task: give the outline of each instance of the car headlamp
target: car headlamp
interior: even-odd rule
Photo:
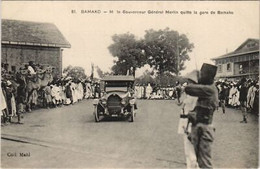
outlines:
[[[122,104],[124,105],[126,102],[125,100],[122,100],[121,103]]]

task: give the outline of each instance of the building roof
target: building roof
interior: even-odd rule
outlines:
[[[212,60],[216,60],[230,57],[240,55],[251,53],[259,52],[259,39],[249,39],[251,38],[248,39],[240,45],[237,49],[232,52],[226,54],[212,59]]]
[[[136,79],[132,76],[128,76],[120,75],[115,75],[113,76],[106,76],[101,80],[106,81],[133,81]]]
[[[70,48],[71,46],[70,44],[65,38],[56,26],[52,23],[42,23],[38,22],[22,21],[14,20],[2,19],[2,44],[14,44],[23,45],[42,46],[59,47]]]

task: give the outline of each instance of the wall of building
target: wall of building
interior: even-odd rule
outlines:
[[[250,78],[257,77],[259,74],[259,52],[254,52],[247,54],[239,55],[232,57],[217,59],[215,63],[218,67],[218,69],[216,77],[219,78],[233,78],[238,79],[242,77],[246,77]],[[227,66],[229,63],[232,69],[231,68],[231,72],[227,70]],[[220,67],[221,64],[221,70],[219,69]]]
[[[229,63],[230,62],[234,63],[238,62],[242,62],[255,60],[259,60],[259,52],[254,52],[252,53],[240,55],[238,55],[218,59],[215,60],[216,64],[216,65]]]
[[[234,73],[235,75],[239,75],[240,73],[239,74],[240,71],[240,67],[239,69],[240,64],[238,63],[234,63]]]
[[[62,73],[62,50],[61,48],[53,47],[41,47],[33,46],[13,45],[2,45],[1,58],[1,63],[8,63],[9,65],[8,67],[11,72],[12,68],[12,65],[14,69],[14,65],[17,71],[24,64],[28,64],[29,61],[32,61],[37,64],[46,64],[50,65],[54,67],[54,75],[60,77]]]
[[[234,75],[234,63],[230,62],[228,63],[216,65],[218,66],[217,74],[216,77],[222,77]],[[220,68],[221,65],[221,70]]]

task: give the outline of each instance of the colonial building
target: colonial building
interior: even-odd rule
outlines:
[[[62,75],[62,54],[63,48],[69,48],[71,47],[70,43],[66,40],[62,34],[54,24],[50,23],[44,23],[23,21],[2,19],[2,34],[1,45],[2,49],[1,52],[1,63],[5,65],[7,70],[15,72],[21,67],[31,61],[37,64],[46,65],[50,65],[55,68],[53,74],[59,77]]]
[[[259,39],[248,39],[243,43],[234,51],[218,57],[214,58],[215,63],[218,67],[218,69],[216,77],[219,78],[237,79],[241,79],[242,77],[256,79],[259,75]]]

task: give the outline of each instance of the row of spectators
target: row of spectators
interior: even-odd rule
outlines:
[[[224,106],[238,108],[242,106],[246,107],[248,112],[253,112],[251,113],[259,114],[259,84],[258,80],[253,80],[244,78],[239,81],[238,82],[225,80],[226,81],[220,81],[216,82],[216,85],[218,89],[219,93],[219,99]]]
[[[36,108],[52,108],[64,105],[68,105],[76,103],[84,99],[95,98],[99,98],[101,95],[100,85],[91,81],[68,78],[56,79],[46,85],[31,91],[26,91],[26,82],[22,83],[18,81],[22,79],[17,78],[17,74],[10,72],[8,73],[2,69],[1,90],[0,89],[1,97],[1,122],[11,122],[12,118],[17,116],[19,124],[20,122],[21,114]],[[239,107],[241,104],[241,99],[246,101],[245,105],[249,111],[258,114],[259,112],[259,83],[257,81],[243,79],[237,82],[233,81],[218,81],[215,83],[219,91],[219,99],[222,106]],[[135,87],[135,96],[139,99],[173,99],[177,98],[179,104],[180,102],[180,97],[186,83],[182,84],[182,85],[178,82],[172,86],[165,87],[136,84]],[[32,62],[25,68],[28,69],[30,75],[34,74],[36,68]],[[29,70],[28,68],[32,68],[34,70]],[[244,84],[244,88],[240,87]]]
[[[20,72],[16,73],[8,72],[2,70],[1,88],[0,92],[1,96],[1,118],[2,124],[7,124],[11,122],[14,117],[18,117],[18,123],[21,123],[21,118],[23,113],[29,112],[33,109],[42,108],[53,108],[58,107],[63,105],[67,105],[74,104],[84,99],[99,97],[100,95],[100,88],[98,83],[95,83],[88,80],[81,80],[77,79],[67,78],[56,79],[46,85],[39,88],[35,88],[30,91],[26,87],[28,84],[28,79],[23,83],[18,82],[21,80],[18,76]]]
[[[151,86],[148,82],[148,85],[144,85],[138,84],[135,85],[135,96],[139,99],[174,99],[178,98],[178,94],[179,96],[182,90],[183,90],[183,86],[178,82],[175,84],[177,85],[164,87],[156,86]]]
[[[246,105],[245,105],[248,111],[257,114],[259,113],[259,84],[258,80],[246,79],[244,78],[239,81],[232,81],[224,80],[216,81],[215,83],[219,92],[219,99],[221,103],[220,106],[223,104],[227,107],[239,108],[241,105],[241,100],[246,100]],[[173,86],[163,87],[147,85],[136,84],[135,87],[135,96],[139,99],[178,99],[178,103],[180,103],[179,99],[183,90],[186,85],[186,83],[182,84],[182,85],[178,82]],[[244,86],[243,89],[241,89],[243,85]]]

